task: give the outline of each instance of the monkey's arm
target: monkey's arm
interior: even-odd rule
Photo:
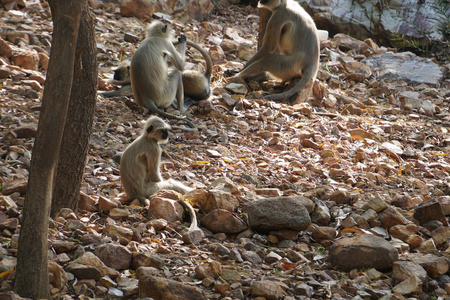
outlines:
[[[184,70],[185,59],[186,45],[187,40],[185,35],[183,33],[178,40],[179,44],[179,52],[172,43],[168,42],[168,46],[167,49],[170,54],[168,54],[168,58],[173,65],[180,71]]]
[[[269,54],[274,53],[277,48],[279,40],[282,34],[282,30],[283,24],[275,14],[272,15],[268,22],[264,36],[263,43],[262,45],[255,55],[248,61],[243,69],[244,70],[250,65],[265,56]]]
[[[144,165],[145,171],[145,180],[148,182],[158,182],[162,181],[162,180],[159,169],[159,158],[153,159],[148,155],[145,153],[139,153],[137,157],[139,162],[140,162]],[[159,153],[155,155],[160,155],[160,153]]]

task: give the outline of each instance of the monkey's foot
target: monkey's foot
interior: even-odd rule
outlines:
[[[138,199],[141,203],[143,206],[149,206],[150,204],[150,200],[147,198],[140,196],[142,197],[138,197]]]
[[[198,228],[197,229],[191,230],[183,234],[183,242],[186,244],[198,244],[203,240],[204,234],[202,230]]]

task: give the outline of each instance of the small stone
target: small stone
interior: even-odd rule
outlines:
[[[285,283],[275,281],[264,280],[260,281],[256,281],[252,283],[251,288],[251,296],[255,298],[252,299],[258,299],[255,297],[263,297],[267,300],[277,300],[283,298],[286,294],[285,290],[288,288]]]
[[[187,300],[191,300],[206,299],[205,293],[199,288],[181,283],[180,282],[163,278],[154,276],[144,276],[139,279],[139,297],[143,298],[147,297],[156,299],[173,300],[182,299]]]
[[[217,278],[221,275],[222,267],[220,263],[216,261],[211,261],[209,262],[203,263],[199,265],[195,268],[195,274],[197,278],[201,280],[202,279],[209,277],[213,278]]]

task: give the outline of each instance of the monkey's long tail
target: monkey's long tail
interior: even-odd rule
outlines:
[[[180,120],[186,123],[190,128],[178,127],[175,128],[180,129],[188,131],[196,131],[197,127],[186,117],[175,116],[175,115],[168,113],[163,111],[157,107],[154,101],[147,101],[147,105],[146,107],[153,113],[155,113],[163,117],[179,120]]]
[[[314,81],[317,75],[319,60],[317,59],[318,60],[313,63],[312,63],[304,70],[303,75],[300,81],[288,91],[282,93],[265,96],[264,99],[269,100],[278,101],[282,101],[288,99],[289,99],[302,90],[310,81]]]
[[[192,47],[198,51],[200,52],[204,59],[206,64],[206,69],[204,75],[206,79],[210,82],[210,80],[212,73],[213,65],[212,60],[210,56],[206,50],[199,45],[193,42],[188,40],[187,43],[188,46]],[[179,44],[179,42],[177,41],[173,43],[174,45],[175,46]]]

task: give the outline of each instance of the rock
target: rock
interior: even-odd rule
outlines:
[[[245,222],[236,215],[226,210],[220,209],[216,209],[205,216],[200,220],[203,225],[210,230],[215,233],[239,233],[247,228]]]
[[[443,228],[439,228],[435,230],[433,230],[431,234],[432,236],[432,238],[436,245],[441,246],[450,241],[450,227],[445,227]]]
[[[223,209],[228,211],[233,212],[239,204],[239,203],[235,196],[231,195],[230,193],[215,189],[213,189],[207,192],[206,198],[203,198],[202,202],[199,203],[194,200],[192,200],[194,204],[197,204],[206,214],[216,209]]]
[[[136,276],[138,279],[144,276],[148,276],[149,275],[153,276],[158,275],[159,271],[157,268],[153,267],[149,267],[141,266],[136,269]]]
[[[155,300],[191,300],[206,299],[206,295],[203,291],[196,287],[187,285],[176,281],[154,276],[144,276],[139,279],[139,297],[142,298],[147,297],[152,298]]]
[[[66,274],[64,270],[60,265],[55,262],[51,261],[48,261],[49,281],[53,288],[55,288],[59,291],[60,291],[65,287],[68,282],[68,280]]]
[[[256,253],[257,252],[251,251],[243,250],[241,254],[243,260],[251,262],[252,264],[257,265],[263,262],[262,258]]]
[[[53,248],[58,254],[62,253],[66,253],[72,251],[75,247],[76,246],[75,242],[69,241],[56,240],[51,243],[51,244]]]
[[[131,240],[133,236],[133,232],[131,229],[127,228],[117,225],[112,224],[108,224],[105,228],[103,233],[109,236],[115,236],[121,238],[122,238],[128,242],[128,244]]]
[[[6,196],[0,195],[0,205],[2,206],[8,211],[12,209],[17,209],[18,207],[14,200],[9,196]]]
[[[301,197],[276,197],[274,198],[267,198],[253,201],[245,204],[242,208],[243,212],[247,214],[249,223],[251,228],[263,230],[270,230],[289,229],[298,231],[305,230],[311,223],[310,217],[307,209],[303,205],[304,201],[300,199]]]
[[[69,262],[69,265],[74,264],[80,264],[89,266],[93,266],[100,270],[102,274],[101,273],[102,276],[107,275],[113,278],[115,278],[119,276],[119,272],[113,269],[108,267],[96,256],[91,252],[85,252],[82,256],[76,259],[71,262]]]
[[[388,81],[403,80],[411,84],[419,85],[420,84],[426,84],[430,86],[438,86],[443,77],[443,73],[438,64],[427,58],[418,57],[414,54],[410,52],[404,52],[400,53],[386,53],[381,55],[377,55],[363,61],[367,66],[371,67],[373,71],[378,72],[377,81]]]
[[[275,188],[258,188],[260,189],[255,189],[255,193],[258,195],[265,197],[278,197],[282,196],[281,192],[279,189]]]
[[[198,279],[203,279],[208,277],[213,278],[217,278],[221,275],[222,267],[220,263],[216,261],[208,261],[210,262],[206,262],[199,265],[195,268],[195,274]]]
[[[288,288],[287,285],[281,282],[266,280],[256,281],[252,283],[251,288],[251,293],[252,297],[263,297],[267,300],[277,300],[283,298],[286,294],[285,290]]]
[[[431,254],[425,254],[415,253],[409,255],[413,262],[422,266],[426,271],[428,275],[432,278],[436,278],[443,274],[447,272],[449,268],[447,260],[443,257],[439,257]]]
[[[283,258],[280,255],[272,251],[271,251],[264,257],[264,261],[269,264],[275,263],[281,260]]]
[[[151,197],[150,204],[148,211],[148,219],[164,219],[170,222],[181,221],[183,220],[184,210],[181,204],[174,200],[158,197]]]
[[[384,200],[379,197],[374,197],[362,206],[362,209],[366,211],[370,209],[374,210],[375,212],[379,213],[388,207],[388,206]]]
[[[342,33],[338,33],[333,37],[333,41],[335,42],[339,49],[345,52],[354,50],[357,53],[361,53],[368,49],[368,45],[364,42],[347,35]]]
[[[109,199],[103,196],[100,196],[98,202],[98,211],[103,212],[109,212],[111,209],[119,207],[119,203],[120,204],[117,200],[111,199]]]
[[[245,85],[244,84],[236,83],[230,83],[226,85],[225,88],[234,94],[245,94],[247,93],[247,89]]]
[[[351,198],[347,190],[341,188],[337,188],[330,196],[330,200],[335,202],[338,204],[347,204],[350,202]]]
[[[5,56],[3,57],[9,58],[11,57],[13,52],[12,48],[4,39],[0,38],[0,56]]]
[[[92,212],[96,212],[97,210],[97,206],[96,208],[97,200],[92,197],[80,191],[78,205],[78,209],[80,210],[84,210]]]
[[[6,229],[12,231],[14,231],[18,229],[19,224],[19,220],[16,218],[10,218],[4,221],[0,222],[0,228],[1,230]]]
[[[422,283],[425,283],[427,279],[427,273],[425,269],[420,265],[416,263],[408,261],[397,261],[393,263],[392,277],[394,280],[394,282],[399,283],[407,279],[412,276],[416,276],[420,279]]]
[[[128,209],[126,208],[121,208],[115,207],[117,208],[112,208],[109,212],[109,217],[110,217],[115,220],[124,219],[125,219],[130,216],[130,213]]]
[[[49,57],[46,53],[40,52],[38,53],[39,61],[39,66],[43,71],[47,71],[49,62]]]
[[[28,123],[30,124],[26,124],[22,125],[15,129],[14,130],[17,136],[17,138],[32,138],[36,137],[37,131],[37,124],[33,123]]]
[[[235,266],[228,265],[224,265],[223,267],[222,265],[221,278],[222,278],[228,282],[231,281],[237,281],[241,280],[241,275],[239,271]]]
[[[378,270],[383,270],[391,268],[394,262],[398,260],[398,252],[390,243],[379,237],[371,235],[363,234],[350,238],[343,238],[336,241],[329,249],[329,260],[332,266],[344,271],[348,271],[354,269],[374,268]]]
[[[322,241],[323,240],[332,240],[336,235],[336,229],[331,227],[320,226],[316,226],[318,227],[315,227],[312,233],[312,237],[318,242]]]
[[[10,69],[9,69],[5,67],[0,67],[0,79],[5,79],[9,77],[11,73]]]
[[[120,14],[124,17],[135,17],[141,19],[151,18],[152,14],[155,12],[156,8],[155,2],[148,0],[121,0],[120,3]]]
[[[436,199],[432,199],[425,202],[416,207],[414,212],[413,217],[421,223],[419,224],[424,224],[428,222],[433,220],[437,220],[441,222],[445,226],[449,225],[448,224],[442,208],[440,204]]]
[[[394,207],[390,206],[384,210],[380,213],[378,215],[383,227],[388,229],[396,225],[404,225],[408,223],[408,222],[405,217],[402,216]]]
[[[406,279],[400,283],[393,287],[392,291],[399,294],[404,295],[418,295],[422,294],[422,281],[416,276],[411,276]]]
[[[410,236],[414,235],[419,231],[419,227],[417,225],[413,224],[408,224],[406,225],[397,225],[393,226],[389,229],[389,233],[394,237],[403,240],[401,241],[406,241]]]
[[[1,191],[3,195],[10,195],[16,192],[18,192],[22,195],[26,194],[26,193],[28,178],[18,178],[20,179],[16,179],[9,181],[7,181],[2,184],[2,189]]]
[[[29,50],[25,51],[17,52],[13,53],[12,62],[15,65],[20,67],[24,69],[33,70],[38,70],[39,64],[39,58],[38,53],[34,50]]]
[[[79,279],[90,279],[99,280],[103,275],[102,273],[97,267],[89,265],[86,265],[74,263],[75,264],[71,264],[66,267],[66,271],[72,273],[76,277]]]
[[[103,245],[96,249],[95,253],[102,261],[105,265],[116,270],[121,270],[128,269],[130,266],[132,255],[131,251],[123,246],[115,244],[110,243],[110,244]]]
[[[160,256],[157,255],[147,251],[148,252],[143,252],[133,253],[132,256],[132,264],[136,269],[142,266],[147,267],[154,267],[160,269],[162,269],[165,265],[165,263]]]

